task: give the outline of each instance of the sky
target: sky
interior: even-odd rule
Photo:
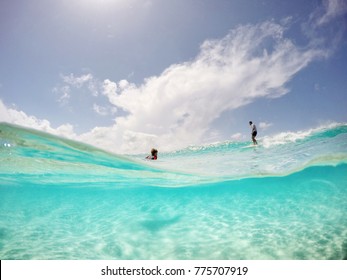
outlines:
[[[347,123],[347,0],[177,0],[173,1],[155,0],[0,0],[0,121],[21,125],[91,144],[112,152],[127,154],[148,152],[154,146],[160,151],[170,151],[190,146],[222,141],[251,141],[249,121],[253,121],[258,129],[258,138],[286,131],[301,131],[332,123]]]

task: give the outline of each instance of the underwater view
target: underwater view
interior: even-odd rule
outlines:
[[[251,145],[251,141],[243,142],[228,141],[190,147],[172,152],[159,152],[157,161],[144,160],[146,155],[116,155],[91,146],[33,130],[23,128],[5,123],[0,123],[0,259],[88,259],[92,260],[103,259],[145,260],[160,259],[236,259],[257,260],[347,259],[347,124],[337,124],[299,132],[288,132],[260,138],[257,146]]]

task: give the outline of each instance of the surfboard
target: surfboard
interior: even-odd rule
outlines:
[[[259,145],[255,145],[251,144],[250,145],[242,147],[240,147],[244,149],[249,148],[255,148]]]

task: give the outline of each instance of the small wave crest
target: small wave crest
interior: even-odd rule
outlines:
[[[262,144],[265,148],[269,148],[273,146],[282,145],[293,143],[300,141],[309,140],[313,137],[317,137],[324,138],[334,137],[342,133],[347,133],[347,124],[331,123],[331,124],[318,127],[319,128],[314,128],[306,130],[294,132],[282,132],[272,136],[264,136],[261,140]]]

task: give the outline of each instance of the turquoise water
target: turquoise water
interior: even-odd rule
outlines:
[[[86,145],[39,132],[1,123],[0,134],[0,259],[274,259],[347,259],[347,125],[342,124],[296,133],[285,133],[259,139],[260,146],[255,147],[249,146],[249,142],[224,142],[192,147],[169,153],[159,153],[158,161],[145,161],[143,155],[118,156]]]

